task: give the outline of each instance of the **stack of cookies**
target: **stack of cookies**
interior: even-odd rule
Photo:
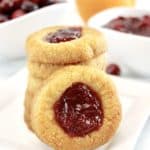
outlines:
[[[58,26],[44,29],[32,34],[27,40],[26,46],[28,55],[28,60],[29,76],[25,99],[25,120],[29,128],[45,143],[57,150],[92,150],[107,143],[115,133],[119,125],[121,118],[121,109],[115,87],[111,80],[103,70],[105,67],[105,61],[106,43],[103,34],[94,29],[86,27],[70,27]]]
[[[65,67],[69,65],[81,65],[97,67],[100,70],[104,70],[106,62],[105,60],[106,44],[103,34],[96,30],[88,27],[71,27],[57,26],[55,27],[51,27],[43,29],[30,35],[26,42],[26,46],[28,57],[28,61],[29,75],[28,84],[26,92],[25,105],[25,119],[30,129],[32,129],[30,122],[31,122],[31,112],[33,104],[35,99],[34,98],[36,94],[52,73],[61,68]]]

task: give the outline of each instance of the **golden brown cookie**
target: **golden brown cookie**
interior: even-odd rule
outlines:
[[[58,66],[60,65],[55,65],[45,64],[35,63],[29,62],[29,69],[31,76],[30,74],[28,84],[26,96],[28,98],[25,98],[25,103],[28,103],[26,104],[25,105],[25,120],[29,120],[27,121],[26,121],[30,129],[31,129],[30,121],[31,119],[31,111],[34,99],[33,98],[35,94],[39,92],[39,90],[42,86],[43,85],[45,80],[55,71],[62,68],[62,67],[66,67],[64,65]],[[106,60],[105,59],[105,55],[103,54],[89,61],[80,64],[86,65],[90,65],[94,67],[96,67],[101,70],[103,70],[105,67]]]
[[[24,111],[24,119],[29,129],[32,130],[31,123],[31,112],[33,104],[35,94],[34,94],[31,92],[27,90],[25,95],[24,106],[25,110]]]
[[[67,66],[65,65],[58,65],[46,64],[34,62],[29,62],[28,65],[29,71],[33,77],[42,78],[40,79],[45,79],[49,77],[51,73],[52,73],[57,70],[62,68],[63,67]],[[103,54],[101,55],[96,57],[90,60],[79,64],[80,65],[87,65],[91,66],[96,67],[101,70],[104,70],[106,65],[106,61],[105,54]],[[78,64],[73,64],[76,65]]]
[[[106,42],[103,34],[95,29],[87,27],[73,27],[57,26],[55,27],[49,27],[41,30],[30,35],[28,39],[27,38],[26,47],[28,56],[30,61],[43,63],[60,64],[69,64],[82,62],[86,61],[103,53],[106,51]],[[58,43],[58,42],[61,38],[62,41]]]
[[[32,120],[32,127],[37,136],[44,142],[51,146],[57,150],[70,150],[70,145],[72,150],[92,150],[108,142],[110,138],[114,135],[119,125],[121,118],[121,109],[117,94],[114,85],[108,76],[103,72],[95,68],[87,66],[70,66],[59,70],[52,74],[45,85],[41,89],[36,98],[36,102],[33,106],[32,115],[31,122]]]
[[[45,80],[40,79],[32,76],[33,75],[29,75],[28,80],[27,88],[26,90],[24,103],[25,107],[25,110],[24,115],[25,121],[27,124],[30,130],[31,129],[32,129],[30,122],[31,122],[31,113],[32,107],[34,104],[34,98],[39,91],[40,89],[43,85],[45,81]]]
[[[42,86],[44,84],[45,80],[38,78],[35,77],[31,75],[29,75],[27,89],[29,91],[32,93],[37,93]]]

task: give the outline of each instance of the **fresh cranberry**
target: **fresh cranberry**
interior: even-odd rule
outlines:
[[[22,10],[26,12],[31,12],[38,9],[39,8],[37,4],[32,2],[33,1],[26,0],[22,3],[21,8]]]
[[[112,21],[110,21],[108,25],[105,26],[111,28],[115,30],[122,31],[124,28],[124,24],[121,22],[123,22],[125,18],[123,17],[118,17],[118,18]]]
[[[122,24],[117,24],[112,28],[119,31],[122,31],[124,29],[124,25]]]
[[[7,13],[11,12],[14,7],[14,4],[12,0],[1,0],[0,3],[0,12]]]
[[[24,0],[11,0],[15,3],[14,4],[15,9],[16,9],[20,8],[22,3]]]
[[[83,83],[79,82],[75,83],[74,83],[68,88],[67,88],[60,98],[54,105],[55,118],[57,122],[60,126],[69,136],[74,137],[81,137],[85,136],[93,131],[97,130],[101,127],[103,120],[103,111],[101,102],[101,98],[98,96],[96,92],[92,90],[89,86]]]
[[[58,2],[58,0],[40,0],[39,4],[40,4],[41,7],[54,4]]]
[[[31,0],[32,2],[38,4],[39,5],[41,0]]]
[[[146,25],[150,26],[150,16],[146,15],[143,17],[143,23],[148,24]]]
[[[0,12],[7,13],[9,13],[18,8],[19,8],[23,0],[1,0],[0,3]]]
[[[150,36],[150,26],[147,25],[147,23],[143,22],[139,27],[140,30],[137,32],[137,34],[145,36]]]
[[[0,23],[8,21],[8,16],[4,15],[5,14],[0,14]]]
[[[109,64],[106,68],[106,72],[109,74],[116,75],[120,75],[121,73],[121,71],[118,65],[114,64]]]
[[[25,12],[23,10],[19,9],[16,10],[12,13],[11,18],[14,19],[21,16],[25,15]]]
[[[69,27],[71,28],[61,29],[53,33],[49,33],[46,38],[46,42],[47,41],[51,43],[57,43],[70,41],[81,37],[82,33],[82,28],[80,27]]]

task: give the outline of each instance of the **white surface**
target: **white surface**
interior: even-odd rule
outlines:
[[[0,102],[0,121],[1,119],[0,128],[0,149],[5,150],[9,149],[10,150],[39,150],[48,150],[49,148],[44,144],[43,144],[27,129],[23,120],[23,99],[26,85],[27,81],[27,70],[23,70],[11,78],[6,82],[5,81],[5,86],[3,86],[4,82],[0,84],[1,97]],[[148,118],[150,106],[150,100],[149,102],[150,95],[149,93],[150,85],[145,83],[138,82],[130,80],[126,80],[112,77],[116,84],[118,93],[119,93],[122,106],[123,110],[123,118],[122,123],[118,132],[109,145],[104,150],[134,150],[135,144],[140,133],[144,126],[145,122]],[[139,150],[147,150],[147,145],[145,145],[145,148]],[[97,149],[101,150],[101,148]]]
[[[10,115],[9,113],[9,118],[13,118],[17,114],[14,112],[18,112],[18,109],[21,110],[22,113],[22,101],[18,100],[22,100],[22,96],[24,87],[26,85],[23,85],[25,81],[25,73],[21,72],[16,76],[12,77],[12,79],[9,79],[8,82],[4,81],[2,83],[1,79],[7,78],[19,70],[19,68],[23,67],[25,63],[25,60],[16,60],[11,62],[11,61],[4,60],[0,58],[0,95],[1,93],[0,101],[2,101],[0,108],[0,110],[2,110],[1,108],[7,108],[5,107],[8,103],[12,105],[13,107],[13,102],[16,103],[15,101],[19,101],[18,106],[20,105],[21,107],[18,108],[12,112],[12,108]],[[144,95],[142,91],[148,91],[149,94],[149,85],[146,86],[140,83],[131,81],[117,80],[117,82],[121,82],[116,84],[122,86],[127,86],[121,95],[129,95],[130,98],[134,97],[134,94],[139,94]],[[141,136],[140,136],[136,145],[135,150],[148,150],[150,146],[150,118],[147,122],[147,123],[142,132]],[[18,150],[22,149],[22,145],[26,145],[26,142],[31,142],[29,141],[23,142],[21,143],[16,145],[14,141],[10,141],[4,138],[0,139],[0,150]],[[81,21],[79,17],[75,12],[75,11],[74,7],[70,6],[68,9],[69,12],[63,21],[67,23],[68,24],[79,24],[82,22]],[[22,122],[17,126],[21,126],[21,131],[23,127],[24,128],[25,137],[28,133],[30,137],[31,138],[27,137],[33,142],[34,140],[33,145],[36,140],[37,147],[42,147],[42,150],[44,150],[48,149],[47,146],[46,146],[37,140],[34,135],[30,134],[23,124],[23,122]],[[145,8],[149,9],[149,5],[150,1],[148,0],[138,0],[138,8]],[[116,59],[111,59],[112,62],[117,62],[118,64],[122,64]],[[12,136],[15,141],[15,136],[17,134],[16,138],[17,137],[18,137],[18,132],[13,134],[16,134],[11,136],[12,139]],[[135,77],[135,74],[130,74],[130,72],[128,76],[133,77]],[[21,121],[22,115],[22,114],[20,113],[18,117]],[[20,132],[22,137],[18,138],[24,138],[24,133],[22,136],[22,133]],[[11,120],[13,121],[8,123],[14,124],[13,119]],[[4,119],[4,121],[6,117],[2,116],[2,119]],[[125,148],[120,150],[129,150]],[[17,100],[16,97],[21,97]],[[26,150],[31,150],[27,148]],[[16,38],[16,35],[13,36]],[[10,52],[13,53],[13,50]],[[5,86],[3,86],[4,84],[5,82]],[[3,136],[3,134],[0,135]],[[3,99],[2,97],[3,94]],[[139,98],[137,101],[138,102]],[[140,113],[141,109],[139,112]]]
[[[25,48],[24,50],[25,41],[28,35],[33,32],[36,31],[41,28],[51,25],[59,25],[68,23],[63,21],[65,18],[68,11],[66,8],[67,8],[66,3],[61,3],[63,4],[57,4],[46,7],[33,12],[21,17],[5,23],[0,24],[0,42],[1,40],[0,47],[0,55],[8,59],[9,57],[9,59],[19,58],[25,56]]]
[[[150,53],[149,48],[150,50],[150,39],[149,37],[139,36],[127,33],[124,33],[113,30],[103,27],[105,25],[110,21],[115,18],[119,16],[129,16],[140,17],[144,15],[149,14],[150,16],[150,11],[134,9],[132,8],[119,7],[121,8],[115,8],[109,9],[99,13],[93,17],[88,21],[89,26],[96,28],[103,32],[105,34],[108,45],[109,54],[111,54],[113,58],[114,57],[121,63],[127,66],[134,71],[144,76],[150,77],[150,58],[149,60]]]

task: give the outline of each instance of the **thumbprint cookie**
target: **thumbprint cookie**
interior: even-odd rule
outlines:
[[[45,143],[57,150],[92,150],[108,142],[115,133],[119,125],[121,118],[121,108],[116,91],[114,85],[108,76],[103,72],[95,68],[87,66],[69,66],[61,69],[53,73],[50,77],[45,85],[41,89],[37,95],[36,100],[33,106],[32,114],[31,119],[31,123],[33,130],[38,137]]]
[[[30,35],[28,39],[27,38],[26,47],[28,56],[30,61],[43,63],[58,64],[67,64],[78,63],[86,61],[103,53],[106,51],[106,42],[103,34],[95,29],[87,27],[73,27],[57,26],[55,27],[51,27],[43,29]]]

